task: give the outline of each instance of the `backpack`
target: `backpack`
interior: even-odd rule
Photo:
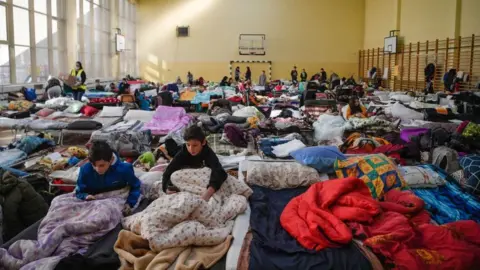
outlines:
[[[35,90],[36,89],[30,88],[26,89],[25,88],[24,93],[25,99],[29,101],[33,101],[37,99],[37,96]]]

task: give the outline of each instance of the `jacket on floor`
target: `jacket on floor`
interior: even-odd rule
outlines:
[[[3,234],[6,242],[13,237],[29,226],[45,216],[48,211],[48,206],[41,195],[37,193],[31,185],[27,182],[18,178],[9,172],[8,172],[0,168],[0,202],[3,212]]]
[[[114,160],[105,174],[101,175],[97,173],[91,163],[87,163],[81,167],[75,191],[77,198],[83,200],[89,195],[93,195],[108,191],[117,190],[129,186],[130,188],[130,192],[126,202],[132,207],[135,206],[140,196],[140,180],[135,176],[132,164],[120,162],[115,154]]]

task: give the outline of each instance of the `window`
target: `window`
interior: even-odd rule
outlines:
[[[14,30],[14,41],[16,45],[25,45],[29,46],[30,44],[30,38],[29,19],[29,15],[28,10],[27,10],[20,8],[15,7],[13,8]]]
[[[12,0],[13,5],[20,6],[20,7],[29,8],[29,0]]]
[[[58,1],[56,0],[51,0],[51,16],[56,17],[58,16]]]
[[[50,75],[49,64],[49,50],[47,49],[41,48],[37,48],[36,51],[36,66],[37,66],[36,70],[37,82],[43,82],[47,80],[49,75]]]
[[[10,71],[9,52],[8,45],[2,44],[0,44],[0,85],[7,84],[11,83],[10,82]]]
[[[66,57],[64,45],[66,43],[65,36],[65,31],[66,23],[64,18],[65,10],[65,1],[61,0],[14,0],[8,1],[0,0],[0,85],[12,83],[22,83],[42,82],[46,81],[49,75],[57,75],[65,65]],[[13,37],[9,41],[7,33],[12,33]],[[7,19],[7,14],[11,15]]]
[[[0,4],[0,41],[3,40],[7,41],[7,35],[6,18],[6,10],[5,6],[1,6]]]
[[[48,47],[48,39],[47,41],[48,34],[47,21],[47,17],[48,16],[37,13],[36,12],[34,16],[35,20],[35,40],[36,46]]]
[[[47,0],[35,0],[34,3],[34,11],[42,13],[47,14]]]
[[[128,1],[117,0],[119,1],[119,27],[126,39],[126,51],[121,53],[120,62],[120,67],[121,77],[125,76],[128,74],[135,76],[138,70],[137,66],[136,51],[136,31],[135,27],[136,17],[136,6]]]
[[[15,46],[15,52],[16,74],[16,83],[27,83],[31,82],[31,60],[30,49],[29,47],[21,46]]]

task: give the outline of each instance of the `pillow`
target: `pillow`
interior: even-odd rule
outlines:
[[[71,113],[75,114],[80,112],[80,111],[84,105],[82,102],[76,101],[72,103],[71,103],[68,108],[64,110],[64,112]]]
[[[36,113],[37,116],[42,117],[46,117],[50,115],[55,112],[55,110],[47,108],[43,108],[45,109],[42,109]]]
[[[276,190],[287,188],[295,188],[301,186],[310,186],[311,184],[325,180],[328,180],[328,176],[324,179],[319,176],[318,172],[314,169],[300,164],[296,162],[259,161],[248,161],[248,167],[245,180],[249,185],[256,185]]]
[[[374,154],[370,155],[353,157],[343,161],[341,160],[337,160],[334,165],[337,177],[341,178],[352,177],[356,177],[363,180],[367,186],[369,188],[373,198],[378,199],[382,199],[383,195],[390,190],[397,188],[404,189],[406,185],[405,181],[394,162],[383,154]]]
[[[101,112],[100,113],[99,117],[119,117],[123,116],[123,113],[124,109],[125,108],[116,106],[114,107],[108,106],[104,106]]]
[[[315,146],[305,148],[295,151],[290,154],[295,160],[304,165],[312,167],[316,169],[320,172],[327,173],[334,173],[334,164],[337,159],[344,160],[347,158],[339,151],[337,147],[333,146]]]
[[[98,113],[99,110],[97,108],[90,106],[87,105],[82,108],[80,112],[85,115],[89,117],[90,117]]]
[[[413,166],[405,166],[401,168],[402,173],[405,181],[409,187],[414,188],[434,188],[445,184],[445,182],[441,176],[437,173],[429,168],[425,167]]]
[[[144,123],[151,121],[155,112],[155,111],[134,110],[129,110],[125,116],[124,115],[124,120],[138,120]]]
[[[272,153],[276,155],[278,157],[285,157],[289,156],[291,152],[307,147],[299,140],[295,139],[286,143],[271,147],[273,148],[273,149]]]
[[[405,94],[397,94],[390,96],[390,99],[398,101],[405,103],[409,103],[415,99],[415,98],[409,95]]]

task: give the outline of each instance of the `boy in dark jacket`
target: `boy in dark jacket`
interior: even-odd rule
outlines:
[[[202,196],[204,200],[208,201],[213,194],[218,190],[227,178],[227,174],[220,163],[218,158],[211,148],[207,144],[205,135],[200,127],[196,126],[190,126],[185,132],[184,138],[186,142],[181,149],[175,156],[166,169],[163,175],[162,187],[163,191],[169,194],[175,193],[179,190],[171,183],[170,178],[174,172],[185,168],[192,168],[209,167],[211,170],[211,174],[209,183],[205,191]]]
[[[27,182],[18,178],[12,174],[0,168],[0,202],[3,212],[3,235],[5,236],[4,240],[7,241],[46,215],[48,211],[48,206],[40,194],[37,193],[30,183]]]
[[[106,142],[94,142],[89,152],[89,162],[81,167],[75,192],[77,198],[85,201],[95,200],[95,195],[101,193],[121,189],[127,186],[130,186],[130,192],[123,210],[124,215],[130,214],[132,209],[138,202],[140,195],[140,181],[134,174],[133,166],[128,163],[121,162],[117,156]]]

